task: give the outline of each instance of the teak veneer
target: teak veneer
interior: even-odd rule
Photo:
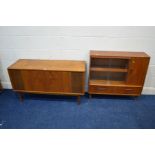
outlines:
[[[60,60],[40,60],[24,59],[20,59],[9,67],[8,66],[8,71],[12,85],[14,91],[19,92],[21,100],[22,100],[22,93],[29,93],[46,94],[67,95],[74,95],[78,97],[78,102],[80,102],[80,96],[85,94],[85,89],[84,91],[85,82],[85,62],[83,61]]]
[[[96,94],[117,95],[122,95],[137,96],[141,95],[149,63],[150,58],[146,53],[142,52],[131,52],[101,51],[90,51],[90,61],[89,88],[89,94]]]
[[[2,91],[2,86],[0,82],[0,91]]]

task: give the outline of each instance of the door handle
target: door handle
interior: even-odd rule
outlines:
[[[102,87],[98,87],[97,90],[105,90],[108,89],[103,87],[102,89]]]

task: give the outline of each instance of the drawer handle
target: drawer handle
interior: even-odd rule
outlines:
[[[99,88],[101,87],[97,88],[97,90],[106,90],[108,88]]]
[[[132,60],[133,65],[135,62],[135,60]]]
[[[133,89],[124,89],[128,91],[133,91]]]

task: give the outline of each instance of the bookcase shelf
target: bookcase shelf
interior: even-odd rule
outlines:
[[[91,66],[90,71],[96,72],[94,71],[99,72],[128,72],[128,69],[116,68],[108,68],[96,67],[92,67]]]
[[[124,81],[120,81],[108,80],[90,80],[90,83],[88,84],[93,85],[100,85],[109,86],[113,85],[118,86],[124,86],[125,84],[125,82]]]

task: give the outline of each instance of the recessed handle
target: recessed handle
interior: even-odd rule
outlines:
[[[132,60],[133,65],[135,62],[135,60]]]
[[[97,87],[97,90],[106,90],[108,88],[102,87]]]
[[[133,91],[133,89],[128,88],[124,90],[130,91]]]

